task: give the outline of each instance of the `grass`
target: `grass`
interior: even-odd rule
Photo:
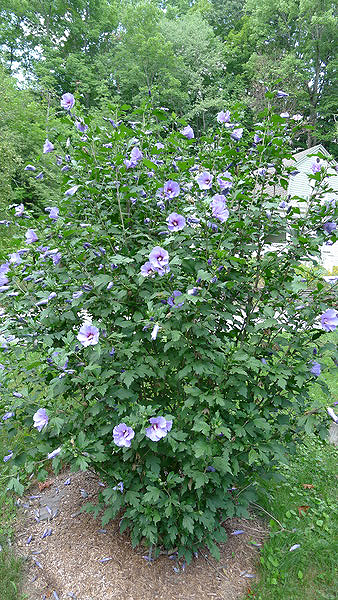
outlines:
[[[6,491],[6,478],[2,468],[0,471],[0,544],[1,548],[0,555],[0,600],[25,600],[20,591],[20,587],[22,576],[23,561],[17,558],[13,553],[9,544],[12,534],[12,525],[15,518],[15,501],[13,496]],[[6,440],[0,431],[0,455],[8,454]]]
[[[296,457],[290,465],[284,465],[279,468],[278,474],[282,479],[278,482],[265,484],[265,489],[260,498],[260,505],[274,517],[270,522],[270,536],[263,548],[260,557],[259,582],[246,597],[259,600],[334,600],[337,596],[335,572],[337,567],[336,556],[336,546],[338,538],[338,527],[337,516],[338,504],[336,490],[337,481],[336,468],[338,453],[334,447],[315,438],[309,438],[300,446]],[[297,544],[301,546],[290,552],[290,548]]]
[[[299,447],[296,455],[290,458],[289,465],[281,465],[277,471],[278,482],[263,483],[259,504],[275,518],[269,521],[270,536],[263,548],[260,556],[259,583],[253,585],[245,598],[255,600],[335,600],[338,596],[337,576],[338,512],[337,479],[337,468],[338,450],[329,444],[313,436],[307,436]],[[314,383],[311,395],[314,407],[319,408],[333,404],[338,398],[338,381],[337,372],[327,372],[324,367],[322,378],[329,387],[331,398],[327,397],[318,383]],[[321,361],[322,365],[332,367],[332,359],[325,357]],[[338,332],[329,334],[332,341],[338,340]],[[301,546],[290,552],[290,548],[297,544]],[[324,343],[327,336],[323,336]]]

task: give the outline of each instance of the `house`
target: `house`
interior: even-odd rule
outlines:
[[[288,200],[289,204],[298,206],[302,214],[306,213],[307,207],[307,202],[299,202],[298,198],[309,199],[312,192],[313,180],[309,179],[308,175],[313,173],[312,168],[313,163],[317,162],[322,165],[326,166],[324,157],[330,157],[330,155],[322,145],[320,144],[298,152],[293,155],[293,159],[284,161],[286,167],[291,167],[295,174],[290,176],[287,191],[285,191],[281,188],[274,192],[285,196]],[[325,245],[322,247],[321,256],[322,265],[328,272],[332,272],[334,267],[338,267],[338,242],[332,245]],[[324,195],[323,202],[327,202],[331,200],[335,200],[338,209],[338,172],[334,167],[330,166],[327,171],[332,176],[328,178],[328,182],[333,191]]]

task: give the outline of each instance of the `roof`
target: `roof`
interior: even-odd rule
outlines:
[[[294,154],[292,158],[296,161],[293,164],[295,165],[301,162],[310,155],[314,154],[314,155],[319,153],[323,154],[328,157],[330,156],[330,153],[320,144],[314,146],[301,151]]]

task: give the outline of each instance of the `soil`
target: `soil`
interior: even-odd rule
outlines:
[[[100,488],[99,479],[94,475],[87,472],[74,474],[64,473],[49,481],[44,489],[31,488],[27,497],[21,500],[15,539],[15,549],[25,560],[23,591],[29,600],[70,600],[181,600],[232,600],[243,599],[255,578],[260,546],[266,534],[265,526],[258,519],[229,519],[224,523],[229,535],[227,542],[219,545],[221,552],[220,562],[214,560],[206,549],[199,552],[190,565],[163,555],[153,562],[148,562],[148,556],[144,548],[132,549],[128,533],[120,534],[118,519],[109,523],[103,530],[100,520],[80,510],[89,501],[95,503],[95,498]],[[235,530],[244,530],[244,534],[232,535]]]

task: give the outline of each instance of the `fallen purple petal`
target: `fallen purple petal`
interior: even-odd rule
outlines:
[[[107,558],[100,559],[99,562],[101,563],[105,563],[113,559],[110,557],[105,557]]]
[[[71,478],[69,478],[65,480],[64,485],[70,485],[71,483]]]
[[[299,548],[300,548],[300,544],[296,544],[292,546],[291,546],[289,550],[289,552],[291,552]]]
[[[29,545],[31,543],[32,539],[33,536],[31,535],[27,538],[26,545]]]
[[[243,530],[236,530],[232,532],[231,535],[238,535],[243,534],[246,532]]]
[[[43,568],[42,564],[38,561],[34,561],[34,563],[38,568],[43,569]]]

